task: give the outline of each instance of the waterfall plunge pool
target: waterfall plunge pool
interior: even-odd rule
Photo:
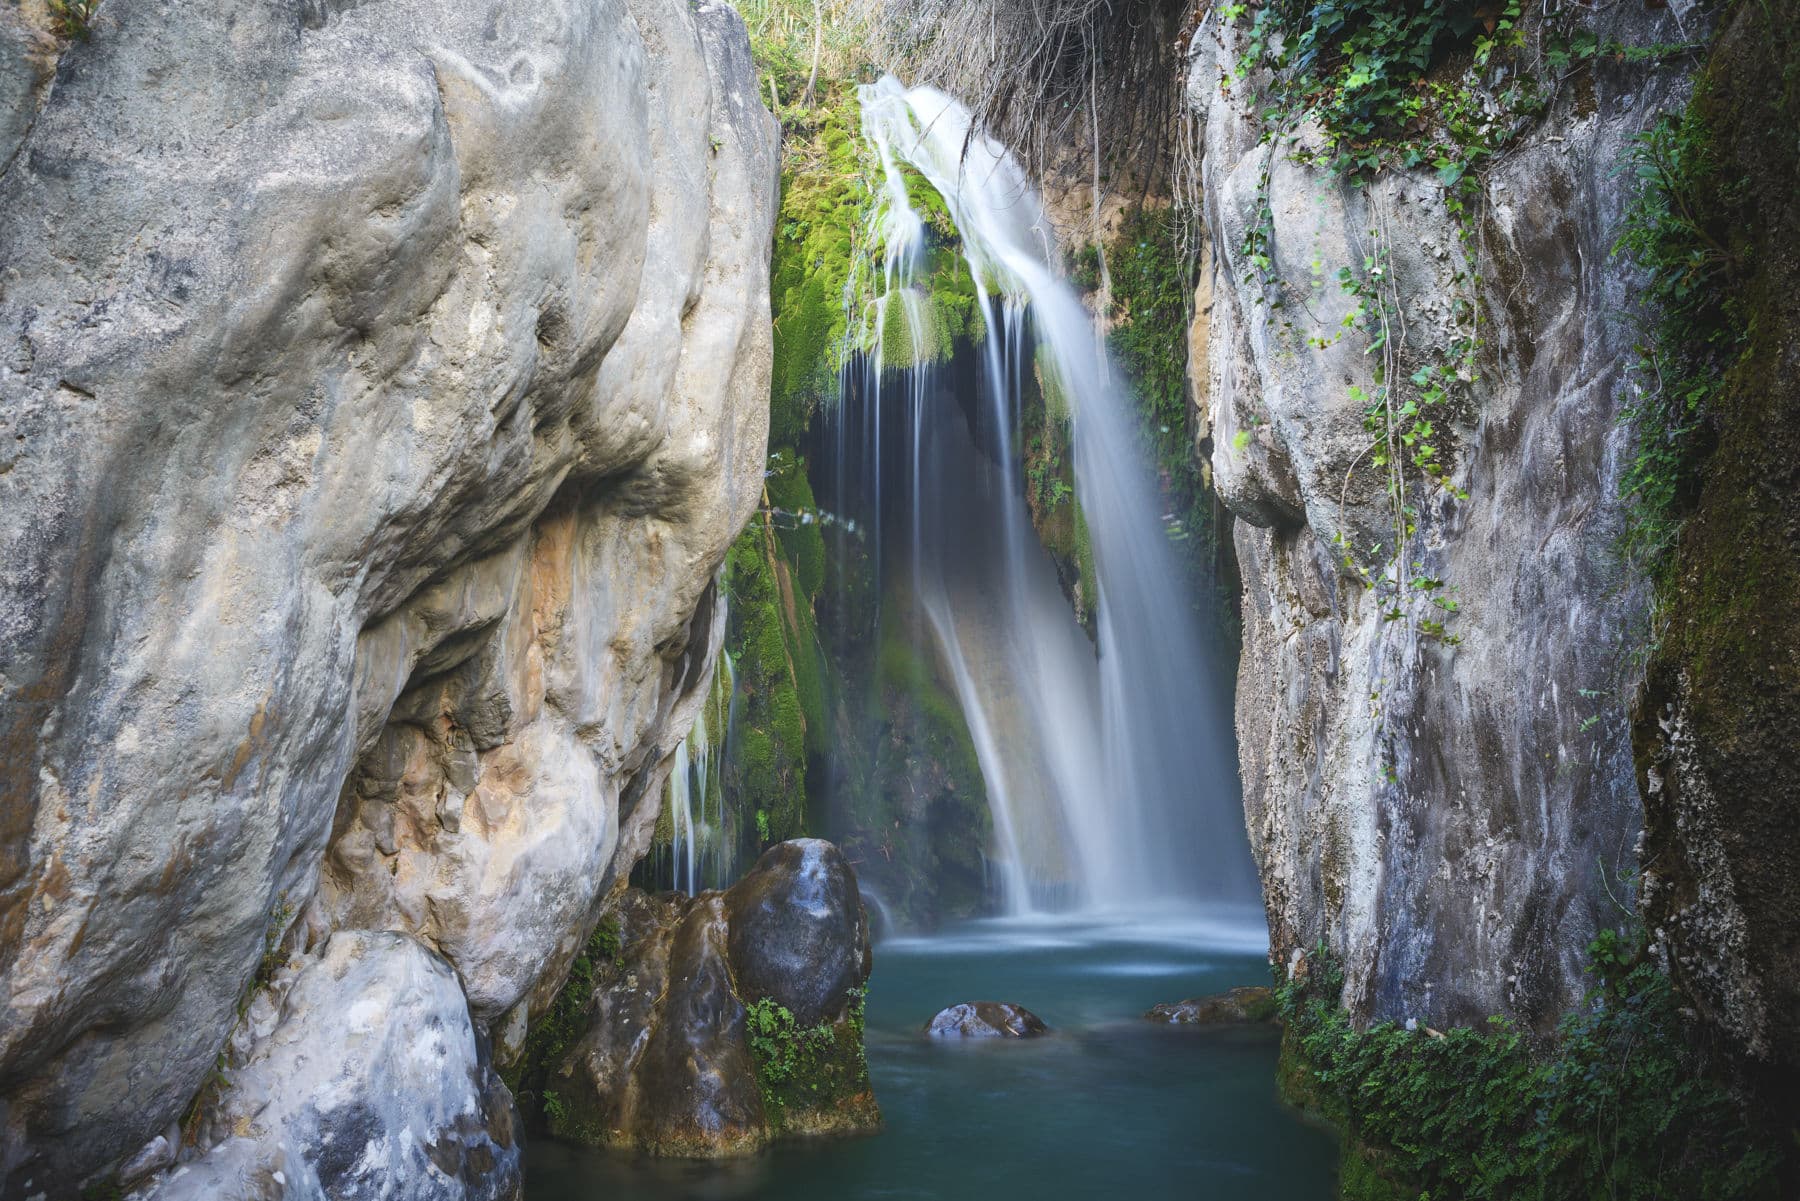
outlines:
[[[930,937],[889,939],[877,945],[867,1011],[866,1050],[886,1129],[863,1139],[784,1145],[746,1162],[655,1161],[536,1140],[526,1149],[526,1201],[673,1201],[677,1199],[1015,1201],[1126,1197],[1139,1201],[1325,1201],[1334,1195],[1335,1146],[1332,1137],[1283,1105],[1276,1094],[1277,1033],[1270,1027],[1171,1028],[1142,1021],[1150,1005],[1267,981],[1260,913],[1214,910],[1211,918],[1015,918],[968,923]],[[930,1040],[921,1031],[939,1007],[970,1000],[1003,1000],[1025,1005],[1051,1025],[1053,1035],[1036,1041],[958,1044]]]

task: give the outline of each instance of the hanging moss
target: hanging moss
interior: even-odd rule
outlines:
[[[727,643],[740,649],[737,672],[740,709],[732,751],[726,765],[726,797],[748,836],[753,832],[759,845],[806,834],[806,766],[808,741],[823,736],[824,718],[816,639],[811,610],[812,596],[800,589],[786,558],[780,552],[769,511],[757,515],[729,552],[727,582],[731,603]]]
[[[801,442],[818,408],[835,397],[838,369],[848,344],[850,280],[870,199],[867,165],[861,161],[858,107],[848,87],[829,103],[797,116],[787,129],[782,183],[783,199],[777,221],[771,268],[771,305],[774,318],[774,353],[771,383],[771,444],[791,446]]]
[[[771,505],[777,510],[775,526],[779,547],[793,568],[800,593],[808,598],[816,598],[823,586],[826,554],[819,513],[804,462],[792,450],[780,449],[771,454],[770,464],[773,471],[766,483]]]

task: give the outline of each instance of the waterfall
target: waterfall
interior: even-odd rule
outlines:
[[[942,92],[886,79],[860,89],[864,135],[882,169],[874,239],[884,258],[863,344],[873,350],[849,367],[836,427],[839,464],[860,463],[876,512],[898,511],[909,535],[905,566],[913,599],[964,715],[986,783],[1005,901],[1015,913],[1045,908],[1132,909],[1170,900],[1236,900],[1254,895],[1238,801],[1234,753],[1210,676],[1212,671],[1134,426],[1132,406],[1076,293],[1056,272],[1054,238],[1035,189],[1005,149],[973,128],[969,112]],[[1077,498],[1091,538],[1097,590],[1093,641],[1078,622],[1028,516],[1015,434],[1030,381],[1069,409]],[[974,379],[943,381],[927,350],[933,312],[919,286],[928,228],[904,169],[915,171],[940,195],[958,232],[983,322]],[[959,387],[980,396],[973,420],[959,407]],[[902,447],[880,445],[897,428],[908,434]],[[904,504],[882,496],[883,488],[904,490]],[[890,345],[896,328],[910,335],[904,346]],[[882,408],[903,404],[903,422]]]
[[[693,894],[710,887],[724,887],[735,881],[739,858],[736,819],[726,811],[722,772],[731,744],[737,709],[735,665],[729,653],[721,650],[710,692],[692,727],[675,747],[664,793],[664,811],[658,828],[655,885]]]

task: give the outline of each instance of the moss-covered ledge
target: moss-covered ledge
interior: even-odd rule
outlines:
[[[1285,1099],[1333,1125],[1344,1136],[1339,1195],[1345,1201],[1583,1201],[1591,1198],[1774,1201],[1786,1197],[1796,1155],[1774,1127],[1733,1092],[1666,977],[1636,944],[1607,930],[1589,947],[1594,988],[1545,1045],[1536,1046],[1504,1019],[1492,1018],[1489,1027],[1446,1030],[1387,1022],[1359,1027],[1338,1004],[1344,978],[1323,948],[1303,959],[1277,989],[1284,1031],[1279,1077]]]

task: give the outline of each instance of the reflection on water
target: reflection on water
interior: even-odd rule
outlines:
[[[1212,910],[1204,917],[973,922],[931,938],[889,940],[878,946],[868,1008],[868,1051],[887,1126],[877,1137],[780,1148],[749,1161],[723,1164],[642,1160],[539,1142],[527,1148],[527,1201],[662,1201],[739,1198],[797,1201],[891,1198],[999,1201],[1127,1197],[1275,1201],[1324,1201],[1333,1195],[1332,1139],[1279,1104],[1275,1089],[1276,1037],[1270,1028],[1183,1029],[1152,1026],[1138,1017],[1151,1004],[1267,980],[1259,913]],[[1015,1001],[1038,1013],[1055,1033],[1030,1042],[956,1044],[926,1040],[920,1030],[939,1007],[979,999]]]

